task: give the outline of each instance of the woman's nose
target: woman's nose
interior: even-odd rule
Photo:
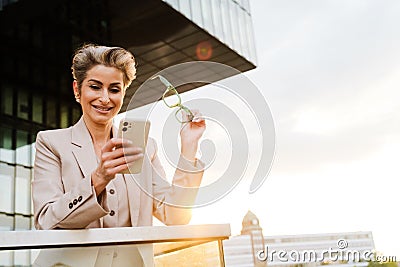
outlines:
[[[108,104],[110,101],[108,91],[107,89],[103,89],[102,92],[102,94],[100,100],[103,104]]]

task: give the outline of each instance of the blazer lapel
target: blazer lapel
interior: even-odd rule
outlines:
[[[89,177],[93,171],[97,168],[97,163],[96,154],[94,150],[93,142],[89,132],[84,122],[83,117],[72,127],[72,136],[71,140],[72,146],[72,152],[76,159],[79,166],[84,177]]]

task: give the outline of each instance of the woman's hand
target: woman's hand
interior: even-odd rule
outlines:
[[[143,150],[139,147],[133,147],[130,141],[119,138],[112,138],[105,144],[101,150],[100,162],[96,170],[93,172],[91,177],[93,186],[94,186],[96,191],[96,195],[99,195],[104,189],[109,182],[114,179],[116,174],[128,169],[128,165],[132,164],[135,161],[143,157]]]
[[[192,121],[187,123],[182,124],[180,133],[181,139],[181,154],[188,160],[193,161],[195,158],[198,146],[198,143],[204,132],[206,128],[206,124],[204,118],[202,118],[200,113],[196,110],[192,110],[194,117]],[[183,120],[186,120],[188,115],[186,112],[182,112],[182,116]]]

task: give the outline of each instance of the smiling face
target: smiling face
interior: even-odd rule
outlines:
[[[119,70],[113,67],[109,67],[102,65],[96,65],[88,71],[85,79],[83,81],[80,90],[76,81],[73,82],[74,93],[79,96],[79,101],[82,107],[83,115],[86,122],[101,125],[111,124],[113,119],[119,112],[122,106],[125,93],[125,89],[123,79],[123,73]]]

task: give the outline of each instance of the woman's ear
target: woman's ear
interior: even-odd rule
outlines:
[[[75,79],[73,82],[73,87],[75,98],[78,103],[80,103],[80,91],[78,87],[77,81]]]

